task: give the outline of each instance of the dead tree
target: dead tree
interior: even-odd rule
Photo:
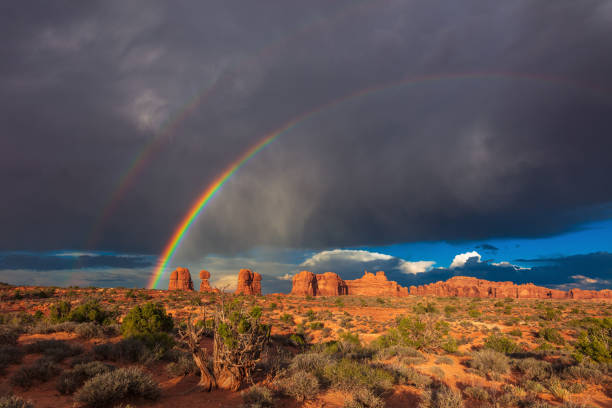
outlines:
[[[201,341],[209,327],[207,327],[206,314],[204,314],[204,325],[198,329],[194,326],[190,317],[187,321],[186,328],[179,331],[180,339],[189,349],[201,373],[200,387],[207,391],[215,387],[237,391],[246,380],[252,382],[251,375],[260,359],[263,349],[269,341],[270,327],[261,323],[262,309],[254,306],[248,313],[239,299],[227,303],[226,295],[222,293],[213,313],[212,325],[213,341],[213,373],[208,369],[207,360],[208,351],[200,347]]]
[[[192,322],[191,317],[189,317],[187,321],[185,329],[179,329],[179,339],[187,346],[193,357],[195,363],[200,371],[200,380],[197,386],[208,392],[217,387],[217,384],[214,376],[208,368],[207,360],[208,362],[207,350],[202,348],[200,345],[201,341],[204,336],[206,328],[203,326],[197,329]]]

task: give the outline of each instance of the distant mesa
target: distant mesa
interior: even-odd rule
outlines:
[[[234,294],[257,295],[261,295],[261,282],[262,278],[260,274],[249,269],[241,269],[238,275],[238,279],[237,288]]]
[[[179,267],[171,273],[169,283],[168,290],[182,290],[193,291],[194,287],[189,270],[187,268],[183,268]]]
[[[572,289],[568,291],[556,290],[538,286],[531,283],[517,285],[512,282],[493,282],[472,277],[456,276],[447,280],[420,286],[410,286],[410,294],[415,295],[431,295],[445,297],[453,296],[462,297],[501,298],[526,298],[549,299],[612,299],[612,290],[604,290],[596,291],[590,290]]]
[[[471,277],[459,276],[453,277],[448,280],[420,286],[403,287],[396,282],[388,280],[383,270],[372,274],[366,271],[361,278],[353,280],[343,280],[336,274],[332,272],[326,272],[322,274],[315,274],[309,271],[302,271],[293,277],[291,295],[298,296],[338,296],[345,295],[395,297],[405,297],[411,295],[449,297],[510,298],[561,299],[612,299],[612,290],[604,290],[598,291],[575,289],[567,291],[558,290],[537,286],[531,283],[517,285],[512,282],[494,282]]]

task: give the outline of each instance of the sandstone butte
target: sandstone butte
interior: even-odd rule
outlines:
[[[573,289],[566,291],[545,288],[529,284],[516,285],[511,282],[494,282],[471,277],[457,276],[447,280],[420,286],[411,286],[409,289],[387,279],[384,272],[380,271],[375,274],[366,271],[363,277],[355,280],[342,280],[337,274],[330,272],[315,274],[309,271],[302,271],[294,276],[291,295],[300,296],[331,296],[350,295],[404,297],[410,295],[450,297],[530,298],[549,299],[612,299],[612,290],[593,291],[589,290]]]
[[[257,295],[261,295],[261,275],[248,269],[241,269],[238,275],[238,279],[237,288],[234,294]]]
[[[189,270],[187,268],[183,268],[179,267],[171,273],[169,283],[168,290],[189,290],[193,291],[194,287]]]

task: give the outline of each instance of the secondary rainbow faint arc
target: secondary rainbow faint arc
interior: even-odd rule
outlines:
[[[576,82],[566,78],[533,74],[515,73],[484,73],[467,73],[430,75],[406,78],[401,80],[377,85],[361,89],[332,100],[311,110],[301,114],[295,117],[267,135],[256,144],[247,150],[210,184],[194,203],[175,231],[160,257],[154,273],[149,283],[149,288],[154,289],[159,282],[165,269],[188,230],[201,212],[224,184],[246,163],[259,152],[281,135],[300,123],[323,111],[352,99],[395,87],[438,80],[482,78],[505,78],[541,81],[551,83],[558,83],[599,94],[608,95],[608,92],[594,86]]]

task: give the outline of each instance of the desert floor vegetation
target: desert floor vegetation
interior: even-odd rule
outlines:
[[[271,407],[278,406],[377,407],[612,407],[612,304],[600,301],[448,298],[411,296],[404,298],[348,297],[235,296],[227,294],[116,288],[46,288],[2,286],[0,310],[0,407],[221,406]]]

